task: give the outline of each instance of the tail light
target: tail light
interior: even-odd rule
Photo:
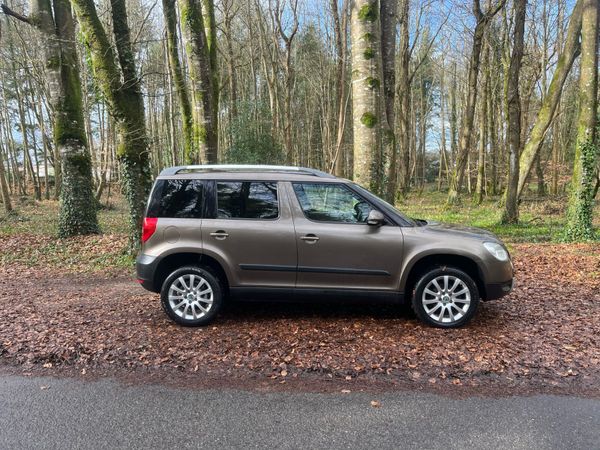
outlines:
[[[144,243],[155,233],[158,219],[156,218],[150,218],[146,217],[143,221],[142,235],[141,239],[143,244]]]

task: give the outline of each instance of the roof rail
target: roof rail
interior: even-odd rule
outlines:
[[[230,171],[285,172],[291,173],[306,174],[324,178],[336,178],[333,175],[316,169],[302,167],[271,165],[233,165],[224,164],[220,165],[195,165],[177,166],[165,168],[160,172],[160,176],[169,176],[176,175],[180,173],[203,172],[225,172]]]

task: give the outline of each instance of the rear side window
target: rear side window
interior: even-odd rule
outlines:
[[[277,189],[277,182],[245,182],[217,182],[217,218],[226,219],[276,219],[279,215]]]
[[[204,195],[204,183],[200,180],[178,179],[170,180],[158,180],[155,185],[152,196],[148,206],[147,217],[168,218],[201,218]]]

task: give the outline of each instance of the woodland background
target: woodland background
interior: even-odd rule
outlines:
[[[150,0],[6,0],[0,20],[0,176],[3,206],[8,213],[22,198],[59,199],[58,234],[62,237],[99,232],[97,210],[122,192],[127,202],[134,248],[151,179],[165,166],[195,163],[260,163],[310,166],[356,180],[393,203],[404,203],[413,195],[441,191],[432,198],[450,212],[491,200],[499,211],[498,224],[519,224],[519,206],[531,197],[561,204],[565,227],[562,240],[593,240],[593,209],[599,186],[596,128],[597,102],[598,0]]]

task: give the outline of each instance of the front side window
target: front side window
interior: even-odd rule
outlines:
[[[201,218],[204,193],[204,186],[202,180],[184,179],[171,179],[169,180],[158,180],[153,190],[152,197],[149,203],[147,213],[147,217],[163,218]]]
[[[273,182],[217,182],[217,218],[224,219],[275,219],[279,216],[277,189],[277,183]]]
[[[371,206],[356,194],[344,186],[339,184],[319,183],[293,183],[293,187],[301,207],[305,215],[308,219],[316,221],[350,223],[366,223],[369,214],[371,210]]]

